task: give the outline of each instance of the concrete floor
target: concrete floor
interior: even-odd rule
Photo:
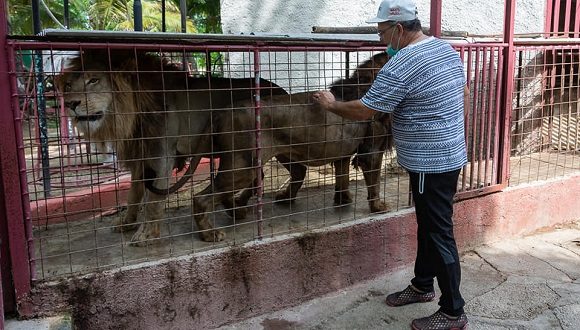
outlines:
[[[465,309],[469,319],[469,330],[508,329],[558,329],[573,330],[580,329],[580,221],[526,237],[509,240],[482,246],[461,256],[462,278],[461,290],[466,302]],[[396,307],[389,307],[383,302],[388,293],[401,290],[408,285],[413,273],[411,265],[368,282],[357,285],[285,310],[270,313],[221,328],[227,330],[342,329],[409,329],[413,319],[430,315],[438,309],[437,298],[434,302]]]

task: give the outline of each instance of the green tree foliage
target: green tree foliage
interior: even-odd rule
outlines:
[[[187,10],[187,15],[193,19],[198,30],[203,33],[222,33],[221,27],[220,4],[220,0],[186,0]],[[180,0],[171,0],[179,7]]]
[[[85,30],[133,30],[133,1],[121,0],[69,0],[69,28]],[[219,32],[219,0],[192,0],[188,0],[187,33],[206,32]],[[9,0],[9,17],[11,28],[11,33],[17,35],[33,35],[32,7],[30,0]],[[64,21],[63,0],[41,0],[40,15],[42,28],[60,28]],[[161,0],[142,0],[143,27],[144,31],[162,31],[161,6]],[[166,32],[181,32],[181,17],[179,9],[179,0],[166,0]],[[49,15],[48,11],[56,18],[57,22]],[[213,24],[207,28],[206,24]]]
[[[11,33],[17,35],[33,35],[33,18],[31,0],[8,0],[9,16],[9,20],[11,28]],[[90,29],[88,13],[88,0],[69,0],[69,21],[70,28],[79,29]],[[60,24],[64,24],[64,14],[63,1],[54,1],[44,0],[44,3],[49,7],[50,11]],[[42,28],[60,28],[59,24],[52,19],[45,8],[41,3],[39,12]]]
[[[91,25],[100,30],[125,30],[129,31],[134,30],[133,7],[133,1],[111,0],[100,0],[93,3],[89,8],[89,17],[91,17]],[[143,30],[155,32],[162,31],[162,20],[161,1],[145,0],[140,2],[142,3],[142,10]],[[179,7],[169,1],[166,4],[166,32],[181,32],[181,17]],[[186,22],[187,26],[186,28],[188,33],[193,33],[198,32],[192,21],[189,18]]]

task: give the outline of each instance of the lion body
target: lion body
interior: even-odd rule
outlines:
[[[352,202],[349,186],[350,158],[356,154],[354,164],[362,169],[367,187],[370,212],[382,212],[388,208],[380,199],[380,172],[383,154],[388,143],[386,127],[382,123],[373,120],[361,121],[351,121],[324,110],[312,103],[309,92],[295,94],[274,96],[262,99],[260,115],[260,156],[262,163],[269,161],[274,156],[289,170],[291,178],[286,190],[275,196],[278,201],[293,201],[306,176],[306,166],[319,166],[332,163],[336,172],[334,205],[344,205]],[[198,220],[206,219],[204,212],[217,198],[217,202],[231,201],[233,193],[244,188],[256,186],[256,172],[254,168],[258,157],[256,150],[257,142],[255,131],[256,115],[254,103],[249,99],[234,104],[233,110],[218,114],[217,130],[214,134],[214,143],[220,148],[220,164],[214,185],[208,187],[194,198],[194,209],[203,211],[195,215]],[[253,189],[246,189],[231,208],[244,207],[253,193]],[[232,213],[237,217],[242,217],[246,214],[241,208]]]
[[[74,124],[92,141],[113,143],[120,164],[131,171],[131,186],[128,199],[128,209],[125,217],[113,224],[116,232],[136,227],[140,206],[145,203],[144,217],[131,241],[137,245],[143,245],[149,240],[160,237],[159,222],[163,217],[165,195],[145,190],[145,180],[152,180],[150,184],[160,191],[168,190],[169,179],[174,168],[182,168],[185,164],[185,158],[190,158],[190,168],[195,169],[202,156],[212,154],[211,133],[211,112],[231,107],[232,102],[253,97],[254,79],[192,78],[187,73],[153,55],[123,51],[111,52],[111,56],[105,52],[90,51],[73,61],[71,69],[57,80]],[[214,241],[218,233],[211,231],[209,225],[198,223],[203,240]],[[261,88],[274,94],[285,94],[284,90],[265,80],[261,80]]]

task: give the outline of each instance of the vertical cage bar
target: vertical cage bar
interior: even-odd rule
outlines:
[[[484,179],[484,185],[494,184],[490,174],[490,164],[492,157],[491,153],[492,143],[493,113],[497,111],[497,108],[495,108],[493,100],[494,94],[494,74],[495,62],[494,64],[495,56],[495,48],[491,47],[489,49],[489,75],[488,94],[487,92],[488,99],[487,103],[488,105],[487,109],[486,130],[487,135],[486,138],[486,149]]]
[[[553,1],[554,0],[544,0],[546,1],[545,10],[545,15],[544,28],[545,36],[550,37],[551,35],[552,29]]]
[[[475,76],[473,85],[474,89],[472,106],[473,106],[471,125],[471,165],[472,165],[470,173],[470,186],[472,190],[475,185],[474,178],[476,170],[475,166],[479,166],[479,163],[477,159],[477,131],[478,113],[480,108],[479,99],[480,87],[479,81],[480,71],[479,67],[480,55],[480,50],[475,48],[475,67],[474,65]]]
[[[503,89],[504,65],[503,53],[502,49],[498,48],[498,67],[497,74],[496,93],[495,114],[494,137],[494,150],[493,155],[494,159],[493,166],[494,184],[502,184],[500,176],[498,172],[501,160],[499,154],[500,156],[500,144],[501,138],[500,134],[501,130],[501,104],[502,106],[501,94]]]
[[[515,53],[513,41],[514,37],[514,27],[516,4],[516,0],[505,0],[504,19],[504,43],[508,44],[504,48],[504,68],[505,68],[502,87],[502,110],[501,119],[503,122],[501,126],[501,137],[502,145],[500,149],[501,161],[499,165],[499,170],[501,179],[500,183],[505,184],[509,177],[510,138],[512,102],[512,98],[515,60]]]
[[[437,37],[441,37],[441,31],[442,9],[442,0],[430,0],[430,35]]]
[[[571,8],[571,0],[566,0],[565,9],[564,28],[565,35],[566,37],[570,37],[570,28]]]
[[[481,67],[477,70],[481,70],[480,99],[479,129],[478,136],[479,134],[478,149],[478,158],[477,181],[477,187],[480,188],[482,187],[482,183],[483,177],[482,168],[485,162],[484,155],[483,151],[485,143],[485,129],[486,111],[488,111],[487,104],[486,86],[488,77],[487,76],[487,47],[482,47],[482,56]]]
[[[466,148],[469,148],[469,141],[470,141],[469,137],[471,133],[469,129],[469,116],[473,115],[474,103],[472,98],[471,100],[471,92],[473,91],[473,87],[471,82],[472,68],[471,70],[472,56],[472,51],[471,47],[466,47],[465,50],[467,53],[466,65],[467,67],[466,71],[467,82],[467,86],[470,91],[470,105],[468,111],[469,112],[465,119],[465,124],[464,122],[465,127],[466,137]],[[467,184],[467,176],[465,172],[464,172],[462,180],[462,186],[465,188]],[[473,160],[468,165],[470,169],[471,173],[473,169]]]
[[[42,56],[42,50],[36,50],[34,53],[34,69],[36,81],[36,106],[38,117],[38,127],[40,143],[40,153],[42,161],[42,179],[45,199],[46,198],[51,196],[51,179],[48,144],[48,136],[47,119],[45,94],[44,83],[43,63]]]
[[[64,13],[64,26],[68,29],[70,28],[70,24],[69,15],[70,14],[69,7],[69,0],[64,0],[63,9]]]
[[[259,49],[254,49],[253,56],[254,54],[254,72],[255,84],[254,88],[255,108],[255,120],[256,152],[256,166],[257,212],[258,239],[263,237],[263,226],[262,222],[263,214],[263,189],[262,174],[263,172],[261,156],[261,108],[260,85],[260,78],[261,74],[260,67],[260,54]]]
[[[134,31],[143,31],[142,18],[142,4],[140,0],[135,0],[133,5],[134,25]]]
[[[161,0],[161,6],[162,24],[162,32],[166,32],[166,0]]]
[[[186,12],[187,14],[187,5],[185,0],[180,0],[180,9],[181,27],[181,31],[182,33],[186,33],[187,31]]]
[[[558,36],[560,31],[559,26],[559,16],[561,4],[561,0],[554,0],[553,4],[552,21],[552,29],[551,31],[553,32],[552,36]]]
[[[580,35],[580,1],[577,0],[576,2],[576,6],[574,10],[574,16],[575,14],[574,23],[574,32],[573,36],[574,38],[578,38]]]
[[[26,217],[25,210],[29,207],[25,189],[26,181],[22,181],[26,174],[25,165],[21,163],[23,156],[22,150],[17,147],[22,144],[22,135],[18,104],[18,94],[10,92],[16,90],[16,76],[9,73],[15,69],[14,60],[15,53],[13,47],[7,47],[8,24],[7,20],[8,14],[6,1],[1,1],[0,6],[0,130],[3,134],[0,144],[0,186],[4,201],[5,214],[0,214],[4,221],[0,222],[1,229],[6,231],[10,239],[8,247],[10,254],[10,265],[12,277],[12,283],[16,300],[19,305],[19,311],[23,314],[30,314],[31,306],[26,300],[31,288],[31,269],[29,243],[31,239],[31,233],[26,229],[30,222]]]

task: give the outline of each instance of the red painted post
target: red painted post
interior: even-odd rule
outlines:
[[[551,37],[552,27],[553,4],[553,0],[545,0],[546,2],[545,11],[545,15],[544,30],[545,34],[544,37]]]
[[[437,37],[441,37],[441,32],[442,10],[442,0],[431,0],[430,5],[430,35]]]
[[[571,32],[570,25],[572,0],[566,0],[565,9],[564,27],[565,37],[570,38],[571,36],[570,30]]]
[[[254,94],[255,102],[255,117],[256,122],[255,124],[256,130],[255,134],[256,138],[256,155],[257,163],[256,174],[257,208],[257,225],[258,237],[260,240],[263,236],[263,226],[262,222],[263,214],[263,184],[262,180],[263,166],[261,158],[261,106],[260,83],[261,72],[260,69],[260,51],[254,48],[254,64],[255,86]]]
[[[13,287],[18,310],[22,314],[30,314],[30,309],[27,300],[31,287],[31,277],[28,248],[28,238],[26,232],[24,210],[23,193],[20,180],[21,180],[19,159],[19,150],[17,146],[23,143],[16,138],[17,125],[21,125],[18,104],[13,103],[16,99],[11,93],[9,65],[10,58],[13,54],[13,48],[7,46],[7,38],[8,30],[6,1],[0,1],[0,132],[2,132],[2,139],[0,139],[0,184],[5,213],[0,215],[3,219],[2,225],[8,234],[9,241],[2,244],[8,244],[10,259],[1,262],[10,262]]]
[[[505,0],[504,19],[504,33],[503,40],[506,45],[503,52],[504,68],[502,81],[503,81],[501,100],[500,119],[503,123],[500,127],[500,141],[499,158],[500,162],[498,167],[500,183],[506,185],[509,177],[510,143],[510,134],[512,103],[512,98],[515,62],[514,35],[515,7],[517,0]]]

